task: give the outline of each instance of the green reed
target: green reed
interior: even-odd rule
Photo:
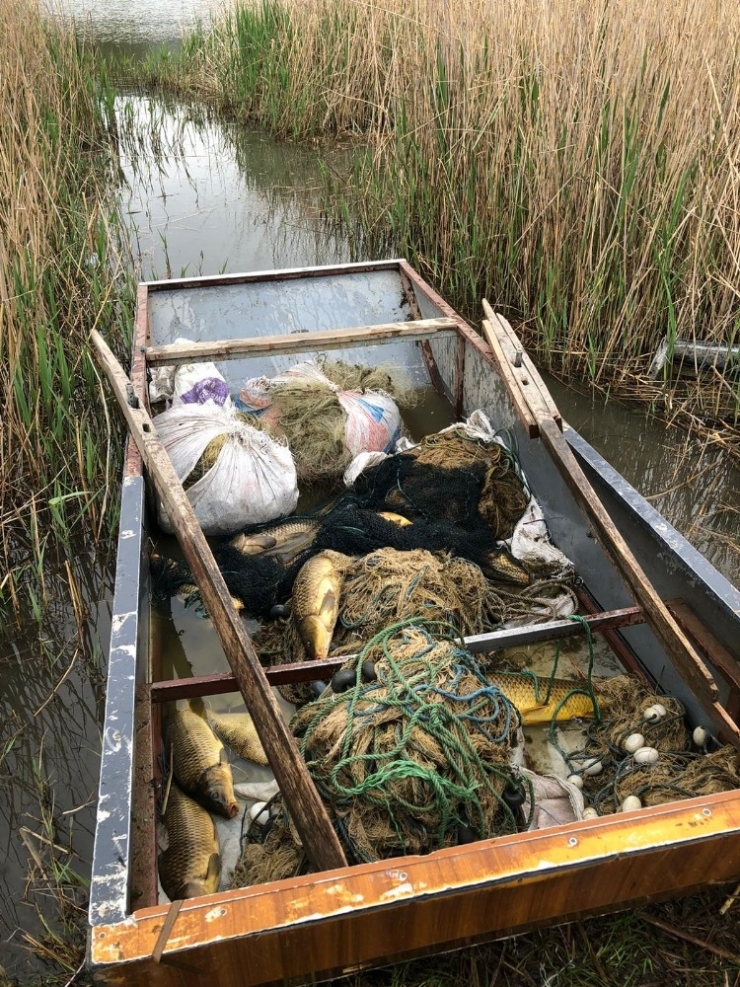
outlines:
[[[68,29],[46,22],[33,0],[14,0],[5,5],[0,50],[6,84],[0,90],[0,230],[0,387],[3,405],[0,493],[0,514],[3,520],[1,614],[22,614],[25,598],[38,616],[49,594],[42,575],[50,556],[71,550],[74,524],[81,519],[101,533],[108,490],[117,483],[115,455],[121,448],[120,429],[111,429],[103,409],[104,396],[87,341],[93,325],[109,336],[120,353],[129,337],[133,298],[131,282],[119,253],[112,189],[113,179],[111,145],[113,95],[100,79],[90,53]]]

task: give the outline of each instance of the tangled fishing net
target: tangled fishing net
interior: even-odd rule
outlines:
[[[370,861],[407,854],[416,854],[516,831],[518,822],[503,793],[514,777],[509,763],[520,719],[515,709],[500,691],[488,681],[475,659],[449,636],[450,628],[417,620],[390,627],[374,637],[347,667],[354,675],[355,683],[339,695],[330,690],[298,712],[290,725],[314,781],[350,857],[356,861]],[[301,855],[295,846],[287,866],[296,867]],[[242,869],[238,879],[254,879]],[[281,840],[288,840],[283,824]],[[267,839],[277,842],[271,831]]]
[[[601,815],[618,812],[628,796],[636,796],[642,805],[650,806],[740,788],[740,762],[737,751],[730,747],[722,747],[710,753],[693,749],[683,706],[677,699],[651,690],[634,676],[623,675],[605,679],[593,679],[593,685],[602,716],[588,727],[584,747],[574,751],[565,751],[558,743],[552,728],[549,735],[564,758],[570,772],[582,778],[584,794],[592,807]],[[594,765],[598,769],[592,774],[589,767]]]
[[[341,580],[339,614],[332,640],[331,655],[355,652],[375,635],[395,623],[415,617],[449,624],[462,636],[478,634],[492,629],[506,621],[524,619],[531,621],[552,619],[563,594],[570,594],[572,608],[577,604],[571,587],[558,583],[539,583],[514,591],[488,581],[478,566],[464,559],[422,550],[400,551],[384,547],[359,559],[330,553]],[[278,627],[267,627],[257,634],[257,645],[266,664],[298,663],[308,657],[298,627],[299,615],[294,604],[290,617]],[[300,706],[310,698],[310,689],[304,682],[280,687],[283,697]]]
[[[644,805],[652,806],[672,801],[718,793],[740,788],[740,759],[737,751],[732,747],[726,746],[706,754],[694,752],[662,752],[657,763],[640,765],[629,759],[623,760],[617,768],[610,797],[600,799],[597,807],[600,812],[619,807],[629,795],[637,796]]]
[[[363,506],[400,512],[413,519],[436,520],[463,526],[469,530],[484,528],[498,540],[509,538],[531,499],[516,458],[511,450],[498,441],[484,441],[474,437],[462,426],[424,437],[418,446],[388,458],[363,472],[355,482],[354,488]]]
[[[287,439],[300,481],[308,484],[336,482],[352,459],[361,452],[389,450],[400,433],[401,418],[396,402],[409,407],[413,403],[414,391],[398,369],[352,365],[339,361],[302,362],[274,378],[256,378],[245,382],[239,397],[239,407],[258,415],[262,427]]]

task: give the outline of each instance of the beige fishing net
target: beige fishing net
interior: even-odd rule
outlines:
[[[544,581],[528,587],[506,589],[487,580],[478,566],[463,559],[421,550],[403,552],[385,547],[358,559],[331,553],[342,583],[339,616],[333,637],[331,655],[353,653],[376,634],[392,624],[414,617],[450,623],[463,636],[478,634],[512,620],[525,619],[532,621],[552,619],[563,595],[570,596],[573,610],[578,603],[571,587],[556,581]],[[266,627],[257,637],[258,648],[265,664],[297,663],[308,657],[296,625],[296,613],[292,615],[278,627]],[[308,700],[310,693],[305,682],[280,688],[286,699],[298,705]]]
[[[290,725],[319,792],[352,861],[369,861],[405,854],[416,854],[517,830],[518,821],[503,794],[512,781],[511,752],[516,743],[519,716],[501,692],[487,681],[474,658],[448,635],[452,629],[420,621],[408,621],[379,633],[347,667],[355,672],[355,684],[340,694],[330,691],[298,712]],[[284,817],[278,816],[258,854],[247,846],[236,880],[250,882],[264,878],[268,867],[270,879],[302,866],[302,852]]]

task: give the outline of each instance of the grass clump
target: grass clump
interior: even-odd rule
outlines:
[[[114,178],[108,136],[112,115],[112,96],[95,77],[89,51],[75,39],[73,30],[45,20],[35,0],[11,0],[3,5],[3,28],[0,32],[0,119],[0,380],[3,426],[0,432],[0,516],[2,520],[0,610],[7,617],[30,608],[39,615],[48,597],[48,573],[59,566],[64,584],[63,558],[71,556],[76,521],[84,521],[99,538],[116,474],[119,429],[112,429],[105,410],[101,382],[89,352],[88,335],[94,325],[119,345],[128,334],[133,304],[129,285],[115,249],[115,208],[108,190]]]
[[[151,77],[209,98],[239,118],[254,120],[289,138],[357,134],[370,141],[358,149],[353,179],[341,192],[366,229],[377,234],[374,252],[405,252],[458,307],[478,318],[480,297],[487,296],[516,323],[543,365],[615,389],[639,386],[645,400],[682,421],[727,425],[734,449],[740,448],[740,385],[736,365],[686,382],[667,363],[661,387],[648,382],[647,366],[662,340],[699,339],[727,348],[740,342],[737,264],[740,248],[739,182],[734,157],[740,131],[740,8],[729,0],[712,0],[709,7],[682,0],[667,19],[660,5],[627,0],[545,4],[528,0],[514,6],[448,0],[443,5],[395,0],[309,0],[299,4],[265,0],[258,4],[240,4],[209,31],[201,31],[160,71],[150,65]]]

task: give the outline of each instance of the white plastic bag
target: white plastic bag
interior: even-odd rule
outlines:
[[[194,404],[209,404],[229,408],[232,404],[228,383],[213,362],[206,362],[153,367],[150,373],[149,398],[152,403],[164,400],[170,406]],[[189,345],[192,341],[185,338],[178,338],[174,345]]]
[[[291,513],[296,507],[298,496],[296,469],[288,448],[265,433],[245,423],[233,410],[211,405],[187,404],[171,408],[154,419],[155,427],[181,481],[189,477],[210,441],[223,435],[227,437],[213,466],[186,491],[204,534],[231,534],[247,525],[268,521]],[[161,527],[169,533],[173,530],[165,506],[160,502],[159,517]]]

